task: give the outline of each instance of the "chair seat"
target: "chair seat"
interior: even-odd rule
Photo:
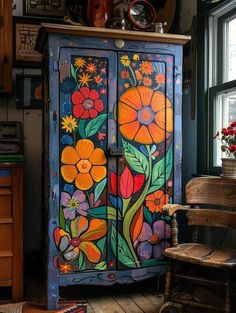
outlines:
[[[173,247],[165,249],[164,253],[166,257],[182,261],[211,267],[224,268],[231,268],[236,266],[236,250],[227,249],[221,248],[215,248],[211,246],[203,244],[193,243],[183,243]]]

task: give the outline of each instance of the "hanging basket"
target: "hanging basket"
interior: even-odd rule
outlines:
[[[230,158],[222,158],[222,176],[228,178],[236,178],[236,159]]]

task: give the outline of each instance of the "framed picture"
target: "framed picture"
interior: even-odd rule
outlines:
[[[20,17],[14,17],[13,20],[13,66],[18,67],[41,67],[42,59],[42,55],[34,49],[39,28],[41,27],[41,23],[45,21],[41,19]]]
[[[43,107],[42,85],[42,79],[41,75],[16,75],[16,104],[17,108],[26,109],[42,109]]]
[[[65,14],[65,1],[63,0],[23,0],[24,6],[24,15],[45,16],[59,17],[63,17]]]

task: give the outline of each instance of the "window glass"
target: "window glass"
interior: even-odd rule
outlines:
[[[227,23],[227,25],[226,30],[227,28],[226,37],[226,45],[227,55],[226,53],[228,63],[226,75],[227,82],[228,81],[236,79],[236,18],[235,18],[233,19]]]
[[[236,120],[236,88],[235,90],[227,91],[222,92],[217,94],[215,98],[214,109],[214,123],[213,121],[214,134],[216,134],[219,130],[220,134],[222,128],[227,128],[232,122]],[[221,144],[220,140],[214,140],[213,151],[213,166],[221,166],[221,159],[222,157],[226,157],[224,153],[222,152],[221,151]],[[221,133],[220,136],[221,138]]]

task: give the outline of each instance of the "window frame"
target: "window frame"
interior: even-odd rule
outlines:
[[[219,175],[221,172],[221,166],[217,166],[213,164],[214,137],[213,128],[215,119],[214,112],[215,101],[218,94],[224,91],[229,92],[234,89],[236,92],[236,80],[226,81],[226,76],[224,70],[227,60],[223,60],[225,55],[226,47],[224,37],[226,33],[226,23],[236,18],[236,10],[235,1],[228,0],[212,8],[205,13],[204,20],[204,27],[201,31],[205,39],[201,44],[201,53],[202,63],[204,66],[204,81],[202,86],[198,88],[199,96],[205,97],[206,104],[205,108],[198,109],[198,115],[201,116],[202,121],[198,123],[198,138],[199,151],[203,156],[202,160],[198,160],[198,172],[208,174]],[[198,96],[198,106],[202,105]],[[203,143],[200,143],[200,137],[203,137]],[[203,124],[205,120],[206,125]]]

